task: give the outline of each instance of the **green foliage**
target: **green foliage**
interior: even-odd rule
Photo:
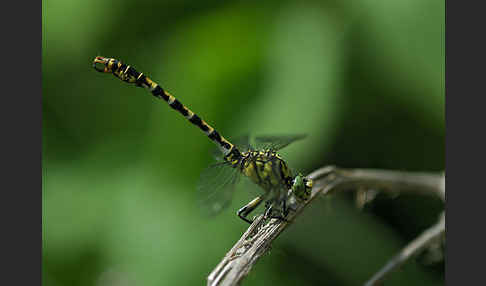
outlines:
[[[309,171],[327,164],[343,166],[433,171],[444,169],[444,3],[440,1],[264,1],[147,1],[43,1],[42,84],[43,134],[43,285],[100,285],[100,277],[112,272],[137,285],[199,285],[248,226],[233,213],[254,195],[239,189],[229,210],[211,220],[201,217],[196,202],[195,186],[200,172],[211,163],[211,142],[164,103],[150,96],[144,90],[125,85],[110,76],[98,74],[91,67],[91,60],[98,55],[118,58],[150,76],[229,139],[248,133],[259,134],[307,133],[309,137],[286,148],[282,153],[296,171]],[[368,278],[412,237],[437,216],[436,202],[423,198],[418,205],[396,198],[392,208],[357,211],[349,197],[337,197],[328,204],[318,202],[290,229],[279,238],[271,254],[263,259],[245,281],[247,285],[356,285]],[[443,269],[426,267],[413,261],[391,277],[388,285],[438,285],[443,283]]]

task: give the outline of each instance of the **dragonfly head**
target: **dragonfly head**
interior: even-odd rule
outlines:
[[[312,188],[313,183],[312,179],[309,179],[303,176],[303,175],[299,173],[293,180],[292,187],[291,186],[292,192],[299,200],[306,201],[310,196]]]

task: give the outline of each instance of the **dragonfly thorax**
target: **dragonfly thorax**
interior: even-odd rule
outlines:
[[[271,150],[264,150],[260,151],[252,150],[241,153],[241,158],[239,161],[239,166],[240,170],[244,175],[252,180],[256,184],[266,190],[277,189],[283,188],[288,189],[292,187],[292,174],[286,163],[279,154]]]

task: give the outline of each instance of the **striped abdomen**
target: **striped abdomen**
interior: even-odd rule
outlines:
[[[112,58],[96,57],[93,63],[94,68],[98,71],[106,73],[111,73],[123,81],[148,89],[152,94],[154,96],[167,102],[171,108],[175,109],[193,124],[203,131],[212,141],[216,143],[224,155],[226,160],[236,164],[241,155],[237,148],[222,136],[212,127],[203,120],[196,114],[185,106],[173,96],[167,92],[159,85],[143,74],[137,71],[133,68],[117,60]],[[101,64],[105,67],[101,70],[95,65]]]

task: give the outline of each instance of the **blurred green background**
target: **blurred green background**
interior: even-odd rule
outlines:
[[[229,139],[249,132],[256,134],[307,133],[309,137],[280,152],[294,169],[307,172],[328,164],[354,168],[379,168],[415,171],[440,171],[444,169],[444,1],[401,0],[389,1],[148,1],[44,0],[42,4],[43,41],[42,45],[43,285],[203,285],[208,275],[248,226],[234,215],[237,209],[252,198],[252,193],[239,189],[231,206],[222,214],[212,219],[202,218],[196,204],[195,186],[200,172],[211,163],[212,143],[196,128],[162,102],[155,99],[144,90],[124,84],[112,76],[96,73],[90,65],[96,55],[118,58],[150,76]],[[261,259],[245,281],[243,285],[360,285],[408,242],[435,221],[443,206],[438,200],[415,196],[379,197],[362,211],[358,210],[351,195],[338,195],[317,201],[276,241],[270,254]],[[425,266],[420,256],[390,276],[385,285],[444,285],[444,266],[442,262]]]

